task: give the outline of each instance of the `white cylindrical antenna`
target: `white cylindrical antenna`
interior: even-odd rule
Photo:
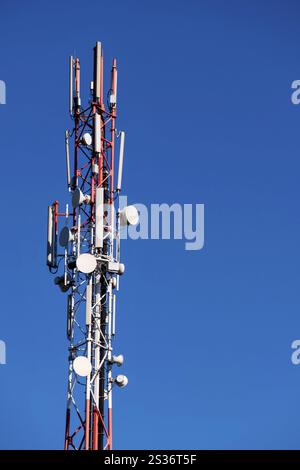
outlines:
[[[94,93],[94,100],[96,101],[100,99],[101,93],[101,46],[101,42],[97,41],[94,50],[94,79],[93,83]]]
[[[86,293],[86,325],[91,325],[92,317],[92,276],[91,276],[88,283],[87,282]]]
[[[99,114],[97,112],[94,116],[94,123],[93,144],[94,152],[97,153],[101,153],[101,148],[102,144],[101,139],[101,118]]]
[[[71,115],[73,112],[73,65],[74,63],[73,56],[70,56],[69,61],[69,111]]]
[[[104,230],[104,190],[101,186],[100,188],[96,188],[96,200],[95,221],[95,247],[98,248],[102,248],[103,246]]]
[[[125,137],[125,133],[126,132],[122,131],[120,133],[120,145],[119,162],[118,175],[117,188],[116,188],[118,192],[121,191],[122,178],[123,166],[124,151]]]
[[[115,336],[116,332],[116,296],[117,295],[113,294],[113,298],[112,315],[112,335]]]
[[[47,242],[47,265],[52,268],[53,262],[53,208],[52,206],[48,206],[48,223]]]
[[[100,364],[100,359],[101,353],[100,355],[101,327],[101,294],[100,275],[96,273],[95,280],[95,304],[94,308],[95,322],[95,326],[94,339],[95,343],[94,354],[94,366],[96,371],[98,371]],[[100,373],[96,373],[94,381],[94,399],[95,403],[99,403],[100,379]]]
[[[115,101],[117,104],[117,69],[115,72]]]
[[[121,388],[125,387],[128,383],[128,377],[122,374],[118,374],[113,381]]]
[[[64,286],[67,286],[68,280],[67,262],[68,251],[67,247],[67,245],[64,250]]]
[[[77,240],[77,255],[79,258],[81,247],[81,215],[79,212],[78,219],[78,223]]]
[[[70,167],[70,163],[69,144],[69,132],[67,129],[65,132],[65,143],[66,161],[66,165],[67,183],[69,190],[71,185]]]
[[[48,220],[47,243],[47,265],[51,268],[57,268],[57,230],[56,211],[58,211],[58,204],[56,200],[51,206],[48,206]]]
[[[117,212],[116,227],[116,258],[117,262],[120,262],[121,241],[120,234],[120,208]],[[116,288],[118,292],[119,290],[119,279],[120,277],[118,273],[116,283]]]

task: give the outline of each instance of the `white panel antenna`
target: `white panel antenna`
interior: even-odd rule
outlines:
[[[95,226],[95,247],[98,248],[102,248],[103,246],[104,224],[104,189],[100,187],[96,189],[96,205]]]
[[[122,180],[123,166],[124,151],[125,137],[125,133],[126,132],[122,131],[120,133],[120,145],[119,162],[118,175],[117,188],[116,188],[118,192],[121,191]]]
[[[71,185],[70,167],[70,163],[69,144],[69,132],[67,129],[65,132],[65,145],[66,161],[66,165],[67,183],[69,190]]]
[[[69,61],[69,111],[71,115],[73,112],[73,65],[74,63],[73,56],[70,56]]]
[[[101,119],[99,114],[97,113],[95,113],[94,118],[94,152],[100,154],[101,152]]]

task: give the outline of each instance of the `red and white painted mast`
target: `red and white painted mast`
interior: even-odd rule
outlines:
[[[120,276],[124,271],[124,266],[120,261],[120,230],[122,226],[138,223],[138,215],[134,206],[115,211],[115,203],[121,190],[125,132],[116,133],[117,104],[117,66],[115,58],[112,65],[110,88],[107,95],[107,105],[104,101],[103,87],[104,65],[102,45],[98,41],[94,49],[94,68],[89,101],[85,104],[81,102],[80,79],[80,63],[78,58],[70,57],[69,109],[73,123],[72,129],[66,131],[66,156],[67,182],[71,201],[63,212],[59,212],[59,205],[56,200],[48,209],[47,265],[52,273],[56,273],[55,282],[67,297],[67,336],[69,341],[67,403],[64,449],[112,450],[112,392],[114,386],[125,387],[128,382],[127,376],[121,374],[113,375],[113,367],[123,365],[123,355],[113,355],[113,341],[115,333],[116,299]],[[119,140],[119,155],[117,183],[115,185],[115,143]],[[73,163],[70,157],[70,141],[74,144]],[[66,220],[60,230],[58,221]]]

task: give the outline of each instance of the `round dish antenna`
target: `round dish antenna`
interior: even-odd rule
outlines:
[[[82,144],[86,146],[90,146],[92,143],[92,138],[91,134],[87,133],[85,133],[82,137]]]
[[[92,366],[90,362],[87,357],[83,356],[77,356],[73,362],[73,367],[76,374],[82,377],[87,377],[90,373],[92,369]]]
[[[79,271],[83,273],[88,274],[92,273],[96,268],[97,264],[97,261],[94,255],[87,253],[85,253],[80,255],[79,256],[76,261],[76,266]]]

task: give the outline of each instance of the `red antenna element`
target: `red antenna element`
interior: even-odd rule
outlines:
[[[67,297],[67,337],[69,341],[67,402],[64,449],[112,450],[112,393],[115,386],[122,388],[128,384],[126,375],[112,373],[116,366],[123,365],[123,355],[113,355],[113,339],[115,335],[116,295],[119,285],[119,277],[124,271],[124,266],[120,261],[120,221],[127,226],[133,221],[132,217],[126,219],[127,209],[115,213],[114,204],[121,189],[125,132],[116,133],[117,101],[117,73],[116,58],[113,62],[107,104],[103,94],[103,75],[104,66],[102,45],[99,41],[94,48],[94,67],[90,99],[87,105],[81,105],[80,86],[80,63],[78,58],[70,57],[69,111],[73,121],[73,128],[65,133],[67,184],[71,197],[71,210],[67,204],[64,213],[60,213],[57,200],[48,209],[47,264],[51,273],[58,273],[54,282]],[[120,135],[120,147],[118,179],[115,186],[115,141]],[[63,217],[65,221],[59,232],[58,223]],[[72,162],[70,147],[73,142],[74,150]]]

